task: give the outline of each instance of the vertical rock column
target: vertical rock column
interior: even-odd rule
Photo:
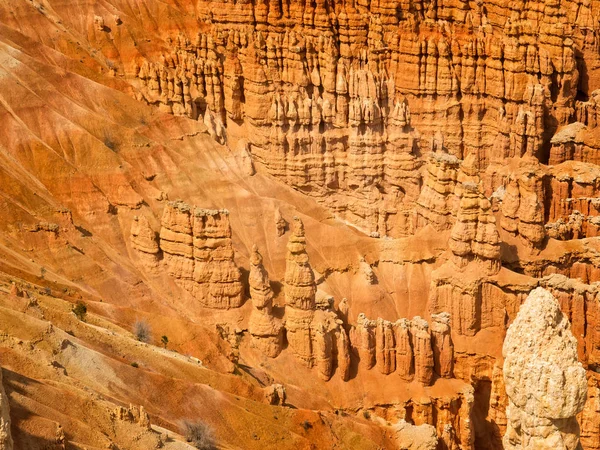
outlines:
[[[505,450],[519,449],[566,450],[580,449],[580,430],[575,416],[583,409],[587,395],[586,371],[577,360],[577,342],[571,331],[569,321],[561,311],[557,300],[544,288],[536,288],[530,294],[520,309],[515,320],[508,329],[503,347],[504,365],[504,380],[509,401],[507,409],[507,430],[503,440]]]
[[[396,366],[398,374],[403,380],[408,381],[412,380],[414,373],[414,358],[410,332],[410,321],[407,319],[401,319],[396,322],[395,332],[396,350]]]
[[[411,330],[412,344],[414,355],[415,379],[426,386],[432,384],[434,373],[434,357],[431,342],[431,338],[427,321],[417,316],[411,322]]]
[[[8,398],[5,392],[2,382],[2,370],[0,367],[0,450],[13,450],[13,443],[11,435],[10,426],[11,428],[10,419],[10,414],[9,407]]]
[[[454,349],[451,337],[450,320],[450,315],[445,312],[431,315],[431,333],[434,367],[435,372],[440,376],[444,378],[452,378],[453,374],[453,353]]]
[[[281,351],[283,345],[282,336],[282,326],[279,320],[275,318],[272,314],[273,293],[270,286],[268,275],[262,264],[262,257],[255,244],[250,260],[250,271],[249,276],[250,296],[252,300],[253,308],[249,321],[249,331],[253,338],[255,345],[266,355],[270,357],[276,357]]]
[[[289,239],[287,247],[285,283],[286,315],[286,320],[285,324],[288,342],[294,354],[311,368],[314,363],[311,334],[311,325],[316,305],[315,301],[316,287],[314,274],[310,265],[308,255],[306,251],[306,242],[303,222],[295,216],[292,232]]]
[[[132,248],[136,250],[138,255],[144,266],[150,269],[156,268],[158,265],[160,250],[156,237],[156,233],[151,227],[146,217],[144,216],[139,217],[135,215],[131,228],[131,237],[130,237]]]

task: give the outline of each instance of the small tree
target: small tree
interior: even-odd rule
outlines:
[[[214,435],[211,427],[207,424],[201,421],[193,422],[186,421],[184,424],[186,441],[192,444],[196,449],[203,450],[212,450],[216,449]]]
[[[161,338],[161,342],[163,345],[166,350],[169,341],[168,337],[165,335],[164,334]]]
[[[150,341],[151,337],[151,332],[149,324],[144,320],[138,320],[134,323],[133,332],[134,335],[138,341],[146,343]]]
[[[87,307],[85,303],[81,301],[78,301],[74,307],[73,306],[72,311],[80,321],[85,321],[87,312]]]

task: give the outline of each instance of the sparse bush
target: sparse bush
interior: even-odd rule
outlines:
[[[366,419],[370,419],[371,417],[371,415],[369,411],[368,410],[364,410],[363,413],[363,417]]]
[[[312,424],[307,420],[306,420],[302,422],[301,425],[305,431],[306,431],[312,428]]]
[[[73,308],[72,311],[80,321],[85,321],[87,312],[87,307],[84,302],[80,301],[79,300]]]
[[[164,334],[161,338],[161,342],[163,345],[166,350],[169,341],[168,337],[165,335]]]
[[[216,449],[214,435],[211,427],[207,424],[200,421],[194,422],[186,421],[184,424],[186,440],[199,450],[212,450]]]
[[[132,367],[137,368],[139,367],[138,363],[136,362],[132,362],[131,365]]]
[[[151,337],[151,332],[149,324],[144,320],[138,320],[134,323],[133,332],[134,335],[138,341],[146,343],[150,341]]]

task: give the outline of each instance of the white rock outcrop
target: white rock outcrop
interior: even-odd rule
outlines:
[[[544,288],[536,288],[529,295],[521,307],[517,317],[508,329],[503,347],[504,365],[504,379],[509,402],[507,408],[507,429],[503,441],[504,449],[568,450],[581,449],[579,427],[575,416],[583,409],[587,395],[586,372],[577,358],[577,342],[571,331],[569,322],[560,309],[558,301]]]
[[[10,426],[10,416],[8,398],[5,392],[2,382],[2,371],[0,368],[0,450],[13,450],[13,443],[11,435]]]

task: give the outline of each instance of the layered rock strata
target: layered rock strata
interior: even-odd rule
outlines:
[[[240,132],[249,137],[249,151],[270,174],[326,203],[337,215],[379,235],[401,236],[414,232],[412,211],[417,204],[423,179],[419,171],[427,151],[443,149],[460,159],[475,154],[477,168],[512,157],[533,156],[546,163],[551,134],[574,117],[586,124],[596,123],[596,95],[585,102],[575,100],[579,89],[586,90],[587,79],[581,75],[580,51],[594,51],[594,39],[589,37],[595,27],[591,5],[571,0],[566,4],[490,5],[444,4],[436,2],[427,5],[329,2],[321,3],[240,3],[229,9],[221,0],[202,0],[198,5],[198,33],[167,37],[165,54],[155,54],[131,64],[140,97],[164,110],[202,120],[219,142],[224,142],[233,122],[243,125]]]
[[[287,339],[294,354],[311,367],[313,363],[313,354],[311,330],[311,324],[315,313],[316,305],[315,299],[316,291],[316,286],[314,273],[310,265],[308,255],[306,251],[306,241],[303,223],[299,218],[295,217],[292,231],[287,246],[285,282],[286,319],[285,323]]]
[[[253,309],[249,321],[248,329],[254,340],[256,346],[266,355],[270,357],[275,357],[281,352],[283,345],[282,325],[280,320],[273,316],[273,292],[271,288],[267,272],[264,268],[262,261],[262,257],[256,245],[252,249],[250,261],[249,286]]]
[[[425,385],[430,385],[436,375],[446,378],[452,378],[453,345],[450,334],[450,314],[444,313],[432,316],[432,326],[422,318],[416,317],[411,320],[402,319],[392,322],[383,319],[369,320],[362,312],[358,317],[356,324],[351,329],[350,338],[353,348],[359,360],[359,370],[369,370],[376,367],[379,372],[386,375],[396,372],[403,380],[408,381],[416,380]]]
[[[316,366],[319,377],[325,380],[329,380],[337,369],[342,379],[347,380],[350,373],[350,363],[349,340],[343,325],[343,321],[339,319],[337,313],[332,310],[333,305],[329,300],[319,306],[316,301],[317,293],[314,273],[310,265],[308,255],[306,251],[306,241],[303,222],[295,216],[293,227],[287,246],[285,282],[285,327],[287,340],[291,349],[297,358],[309,367]]]
[[[452,228],[449,243],[449,247],[454,257],[454,261],[459,268],[464,268],[472,261],[476,261],[488,273],[497,273],[500,268],[500,239],[496,225],[496,221],[491,209],[491,203],[479,190],[478,185],[470,182],[462,183],[462,197],[460,201],[456,222]]]
[[[143,262],[143,264],[149,268],[156,268],[158,265],[160,254],[160,249],[157,237],[157,233],[153,230],[145,216],[134,216],[131,228],[131,237],[130,239],[132,248],[136,250],[137,254]]]
[[[520,237],[523,243],[531,248],[540,248],[543,244],[546,235],[544,224],[545,213],[544,204],[544,189],[542,176],[543,172],[540,166],[532,160],[521,165],[518,172],[511,174],[506,184],[501,207],[502,217],[500,223],[503,229]]]
[[[168,273],[182,286],[187,290],[204,306],[213,308],[224,309],[239,307],[243,301],[243,292],[241,280],[241,274],[234,261],[234,252],[231,241],[231,232],[227,210],[209,210],[191,207],[180,201],[167,203],[161,220],[160,243]]]
[[[507,409],[508,426],[503,441],[504,449],[558,449],[573,450],[581,447],[579,440],[579,426],[575,417],[584,407],[587,391],[586,373],[577,359],[577,343],[571,331],[568,320],[562,313],[556,299],[547,291],[542,288],[534,289],[521,307],[514,322],[509,327],[503,347],[504,365],[504,380],[509,401]]]

